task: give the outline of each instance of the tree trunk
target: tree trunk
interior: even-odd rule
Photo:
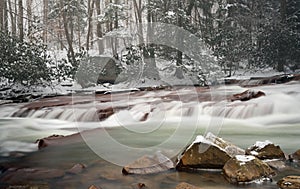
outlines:
[[[71,57],[72,64],[74,65],[76,61],[75,56],[74,50],[73,48],[73,44],[72,40],[71,35],[69,32],[69,24],[66,13],[66,10],[64,10],[64,0],[60,0],[60,9],[61,7],[63,21],[64,29],[67,41],[69,48],[68,47],[68,52]]]
[[[284,66],[286,63],[285,54],[284,56],[285,52],[285,49],[281,49],[285,47],[280,47],[279,52],[279,57],[277,65],[277,70],[280,72],[284,71]],[[286,25],[287,17],[287,1],[285,0],[280,0],[280,7],[281,21],[284,26]]]
[[[19,34],[19,38],[22,42],[24,39],[24,21],[23,17],[24,15],[23,11],[24,13],[23,4],[23,0],[18,0],[18,24]]]
[[[97,37],[98,47],[99,53],[100,55],[104,53],[103,38],[102,27],[100,22],[98,20],[97,22]],[[95,0],[96,9],[97,15],[98,17],[101,13],[101,9],[100,0]]]
[[[86,48],[87,52],[90,48],[90,41],[92,30],[92,23],[91,25],[92,20],[93,10],[94,0],[88,0],[88,29],[87,33]]]
[[[285,0],[280,0],[280,6],[281,20],[284,24],[285,23],[287,19],[287,1]]]
[[[143,52],[145,63],[145,67],[144,76],[145,76],[151,79],[158,80],[160,79],[159,73],[156,64],[155,57],[155,53],[154,44],[147,44],[144,49]],[[153,28],[153,17],[152,13],[148,8],[147,15],[147,32],[148,42],[149,42],[153,41],[153,37],[154,33]],[[148,5],[150,2],[150,0],[148,0]]]
[[[183,63],[182,58],[183,54],[181,50],[179,48],[177,51],[176,65],[176,69],[175,76],[179,79],[183,79]],[[177,14],[178,16],[178,27],[182,28],[181,27],[183,26],[183,19],[179,12],[179,10]],[[181,37],[179,33],[177,36],[177,46],[181,46],[183,44],[182,35]],[[181,0],[177,0],[178,5],[178,9],[182,9],[182,4]]]
[[[47,38],[48,34],[47,30],[48,14],[48,0],[43,0],[43,26],[44,24],[43,31],[43,42],[46,43],[47,43],[48,39]]]
[[[189,0],[189,2],[186,13],[188,15],[186,16],[191,16],[193,8],[194,8],[195,4],[195,0]]]
[[[27,15],[28,19],[27,17],[28,32],[28,37],[31,38],[32,30],[32,18],[33,20],[32,15],[32,0],[27,0]]]
[[[15,36],[16,34],[16,26],[15,17],[13,13],[13,10],[12,5],[10,0],[8,0],[8,4],[9,12],[11,20],[11,28],[12,26],[11,31],[12,35]]]
[[[6,3],[2,0],[0,2],[0,31],[4,31],[4,3]]]
[[[9,23],[8,18],[8,13],[7,0],[3,0],[4,2],[4,30],[7,34],[9,30],[8,27],[8,21]]]

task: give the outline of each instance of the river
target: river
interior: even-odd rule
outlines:
[[[244,102],[213,103],[213,97],[208,101],[194,100],[193,94],[190,89],[176,89],[176,94],[180,96],[179,100],[172,97],[166,100],[165,97],[173,96],[168,91],[150,92],[140,93],[133,98],[126,93],[121,93],[113,102],[117,103],[120,108],[106,119],[95,121],[93,109],[106,106],[107,101],[101,97],[93,97],[93,103],[73,103],[72,106],[68,105],[49,107],[32,112],[26,116],[12,117],[18,112],[22,111],[27,104],[10,104],[0,106],[0,163],[2,167],[58,169],[67,172],[59,178],[23,180],[19,174],[19,179],[13,178],[6,178],[6,182],[0,183],[0,189],[17,184],[32,184],[57,188],[88,188],[93,185],[103,188],[136,188],[139,183],[143,183],[149,188],[174,188],[180,182],[187,182],[203,188],[221,189],[256,188],[268,188],[277,189],[276,181],[286,174],[300,174],[299,169],[289,169],[275,176],[273,182],[247,185],[231,185],[225,180],[220,172],[200,171],[196,173],[186,173],[173,170],[159,174],[149,175],[122,175],[122,167],[143,155],[150,155],[159,151],[175,161],[178,154],[197,136],[212,132],[222,138],[235,144],[244,149],[259,141],[269,140],[279,145],[286,154],[290,154],[299,149],[300,123],[300,85],[297,81],[288,84],[254,87],[253,90],[260,90],[265,92],[266,96]],[[81,133],[75,141],[61,145],[50,146],[39,151],[35,140],[55,134],[68,136],[77,132]],[[228,96],[246,90],[240,87],[233,86],[214,90],[210,90],[211,96],[216,98],[224,93]],[[85,169],[79,174],[71,174],[66,171],[76,164],[85,164]],[[76,101],[77,97],[71,96],[72,102]],[[5,176],[5,172],[1,171],[0,178]],[[202,92],[198,96],[206,94]],[[123,95],[127,98],[119,98]]]

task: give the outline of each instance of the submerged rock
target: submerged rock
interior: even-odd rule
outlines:
[[[300,187],[300,176],[288,176],[284,178],[277,182],[277,185],[282,189],[299,189]]]
[[[234,101],[240,100],[241,101],[246,101],[250,100],[254,98],[258,98],[264,96],[266,96],[264,92],[260,91],[247,90],[242,93],[233,95],[231,98],[232,103]]]
[[[268,141],[262,142],[258,141],[258,142],[246,150],[246,155],[252,155],[262,160],[271,159],[276,159],[285,160],[285,155],[284,153],[279,146],[276,146],[271,142],[267,140]]]
[[[275,173],[267,164],[257,158],[253,156],[239,155],[238,155],[228,160],[230,161],[227,161],[223,168],[223,172],[225,177],[230,183],[237,184],[243,183],[243,184],[252,182],[257,181],[266,180],[270,180],[270,177],[274,175]]]
[[[66,173],[74,174],[78,174],[82,172],[84,168],[85,170],[86,166],[87,165],[81,164],[75,164],[73,167],[66,171]]]
[[[46,147],[52,144],[52,141],[56,141],[54,140],[62,138],[65,136],[61,135],[51,135],[51,136],[41,139],[39,139],[35,142],[38,143],[38,148],[41,149]]]
[[[232,157],[236,155],[242,154],[246,153],[242,149],[226,141],[221,138],[217,137],[211,133],[208,133],[206,137],[198,136],[194,142],[184,151],[176,167],[177,170],[183,170],[206,169],[222,169],[225,163]]]
[[[290,155],[289,156],[289,160],[292,161],[297,161],[297,163],[300,159],[300,149],[294,153]]]
[[[66,173],[62,170],[57,169],[37,168],[23,168],[19,169],[15,168],[9,168],[4,174],[2,178],[1,176],[0,183],[18,183],[24,181],[28,181],[41,180],[57,178],[63,177],[65,174]]]
[[[149,188],[145,185],[147,184],[141,183],[136,183],[138,184],[133,184],[132,187],[132,189],[147,189]]]
[[[49,184],[28,184],[24,185],[12,185],[7,187],[6,189],[49,189],[51,188],[47,185]]]
[[[102,189],[94,185],[92,185],[87,189]]]
[[[280,160],[276,160],[277,159],[273,160],[267,160],[263,162],[267,163],[271,168],[278,170],[282,170],[286,168],[287,168],[285,161]]]
[[[144,156],[138,159],[132,163],[128,165],[123,168],[122,172],[124,175],[133,174],[152,174],[161,172],[169,170],[174,168],[174,164],[169,158],[158,152],[158,153],[152,156]]]
[[[197,187],[193,185],[183,182],[179,184],[178,184],[175,189],[202,189],[199,187]]]

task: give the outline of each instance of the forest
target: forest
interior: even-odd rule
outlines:
[[[134,69],[142,64],[145,71],[143,77],[159,79],[157,64],[165,64],[162,71],[169,72],[181,80],[185,75],[196,76],[198,84],[206,85],[206,76],[210,74],[212,67],[220,71],[226,76],[233,76],[236,70],[254,70],[270,69],[286,73],[295,72],[299,69],[300,55],[300,0],[255,0],[249,1],[243,0],[113,0],[3,0],[0,3],[0,76],[2,83],[14,84],[19,83],[26,86],[37,85],[74,78],[81,62],[88,57],[99,56],[112,57],[117,67],[117,72]],[[192,53],[186,53],[178,48],[162,44],[151,43],[151,38],[159,36],[159,40],[171,35],[178,44],[186,43],[186,39],[180,38],[180,29],[196,37],[209,51],[205,60],[190,55],[203,54],[203,48],[198,46],[188,47]],[[153,32],[155,23],[161,23],[171,25],[179,29],[175,32],[164,30]],[[136,27],[140,33],[137,43],[132,43],[130,37],[134,33],[129,28]],[[208,66],[205,70],[204,65]]]

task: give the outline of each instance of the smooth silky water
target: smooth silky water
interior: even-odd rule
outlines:
[[[300,174],[300,172],[290,170],[275,177],[273,182],[269,183],[245,185],[232,185],[227,183],[220,172],[201,171],[196,173],[191,173],[177,172],[174,170],[162,173],[150,175],[132,175],[126,176],[122,175],[122,167],[104,160],[97,154],[83,141],[71,144],[56,146],[50,146],[38,151],[33,143],[39,138],[54,134],[68,134],[76,132],[80,125],[69,122],[53,120],[29,119],[8,118],[6,119],[0,119],[1,141],[1,164],[9,165],[13,167],[44,167],[54,169],[61,169],[66,170],[71,168],[74,164],[81,163],[87,166],[83,172],[77,175],[67,175],[62,178],[43,181],[49,183],[51,188],[87,188],[93,184],[105,188],[131,188],[139,183],[143,183],[150,188],[174,188],[180,182],[187,182],[205,188],[225,189],[230,188],[270,188],[277,189],[276,180],[282,176],[293,173]],[[285,153],[289,154],[299,149],[300,124],[261,125],[248,123],[244,120],[231,120],[225,119],[217,135],[245,149],[257,141],[262,141],[269,140],[281,146]],[[96,130],[85,137],[90,137],[97,140],[99,146],[104,145],[100,148],[107,153],[111,153],[123,157],[119,154],[107,144],[111,139],[97,138],[101,132],[106,132],[120,143],[133,148],[147,148],[157,145],[171,136],[179,128],[175,121],[171,121],[160,126],[158,135],[155,131],[145,134],[131,132],[125,127],[113,127]],[[181,132],[181,136],[167,148],[163,149],[152,148],[146,153],[153,154],[158,150],[167,154],[178,145],[185,143],[186,138],[190,138],[190,143],[196,135],[207,133],[210,129],[207,124],[200,123],[194,131],[193,122],[187,119],[180,122],[185,124],[185,132]],[[18,151],[22,152],[26,155],[22,157],[13,157],[9,156],[9,151]],[[80,123],[83,125],[92,125],[96,123]],[[10,146],[4,143],[8,141],[13,142]],[[141,123],[140,127],[145,126],[145,123]],[[151,126],[151,122],[146,124]],[[172,157],[174,161],[177,157]]]

